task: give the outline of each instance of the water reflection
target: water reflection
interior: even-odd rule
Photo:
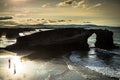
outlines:
[[[82,78],[79,72],[75,71],[74,67],[70,67],[73,65],[66,64],[66,60],[65,60],[61,58],[54,58],[46,61],[39,59],[35,59],[31,61],[32,60],[25,61],[21,61],[21,56],[15,55],[11,55],[1,56],[0,54],[0,79],[3,80],[75,80],[84,80],[83,76]],[[119,66],[117,65],[119,64],[115,65],[116,64],[114,60],[115,59],[111,59],[106,63],[104,59],[98,58],[94,49],[89,50],[91,51],[72,51],[71,53],[70,59],[71,61],[84,66],[95,71],[105,74],[110,75],[117,77],[120,76],[120,72],[119,74],[120,68],[116,68],[116,67],[113,69],[114,66]],[[38,58],[40,56],[38,55],[37,55],[38,57],[35,56],[35,58]],[[113,64],[113,65],[110,66],[110,65],[111,64]],[[110,62],[109,61],[112,61],[112,63]]]
[[[69,70],[64,60],[60,58],[58,58],[52,59],[48,61],[39,60],[35,60],[29,61],[31,60],[23,61],[21,62],[20,56],[9,56],[5,55],[7,56],[0,56],[0,80],[74,80],[72,79],[79,80],[86,80],[78,73],[75,72],[77,71],[73,71]],[[70,75],[72,76],[69,76]]]
[[[2,36],[1,38],[0,36],[0,47],[2,47],[2,48],[7,46],[10,45],[15,44],[16,43],[16,39],[7,39],[6,36]]]
[[[77,51],[70,56],[70,60],[75,63],[79,64],[86,67],[90,69],[98,72],[104,74],[102,75],[107,75],[115,77],[119,77],[120,75],[119,71],[120,73],[120,67],[117,66],[120,66],[120,64],[118,64],[120,59],[119,57],[119,59],[117,58],[113,58],[118,56],[112,56],[106,55],[108,56],[100,55],[100,54],[99,52],[99,56],[97,52],[96,53],[94,48],[91,48],[91,50],[87,52],[88,51],[85,51],[81,53],[81,51]],[[85,53],[89,53],[87,55],[83,54]]]

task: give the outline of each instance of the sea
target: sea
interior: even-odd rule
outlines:
[[[20,59],[21,56],[24,56],[24,54],[20,55],[18,53],[7,51],[3,49],[1,49],[0,52],[0,80],[85,80],[85,74],[83,75],[76,72],[72,66],[68,65],[66,67],[66,62],[64,58],[63,59],[57,58],[59,59],[53,59],[49,61],[32,60],[23,62]],[[100,49],[100,53],[96,51],[95,45],[94,45],[96,41],[96,36],[94,33],[90,38],[89,36],[88,42],[90,49],[89,51],[71,51],[71,54],[68,59],[71,63],[79,65],[92,71],[94,71],[103,75],[120,79],[120,48],[117,48],[109,50]],[[119,47],[120,47],[120,27],[99,26],[91,25],[82,25],[84,26],[78,25],[53,25],[55,26],[50,25],[46,25],[45,28],[48,27],[48,29],[39,29],[42,31],[51,30],[51,26],[53,30],[53,28],[76,28],[95,29],[101,29],[105,30],[106,29],[111,31],[115,34],[113,34],[114,44]],[[9,45],[15,44],[17,42],[16,39],[10,40],[5,38],[7,37],[3,36],[0,39],[0,47],[3,48]],[[111,56],[97,55],[100,54],[105,54],[103,53],[114,54],[116,55]],[[24,35],[22,33],[21,37],[22,36],[29,35],[35,32],[25,32]],[[43,25],[37,25],[37,27],[43,28]],[[26,51],[26,56],[29,52],[30,51]],[[70,71],[68,70],[69,68],[70,70]]]

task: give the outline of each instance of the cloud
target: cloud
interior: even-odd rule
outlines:
[[[93,6],[94,8],[97,7],[101,6],[103,4],[100,3],[98,3]]]
[[[75,1],[76,0],[67,0],[62,2],[61,2],[57,4],[57,6],[62,7],[68,6],[72,5]]]
[[[50,3],[46,3],[48,4],[44,4],[40,7],[44,8],[48,7]]]
[[[72,7],[76,8],[80,8],[79,7],[85,8],[86,4],[85,6],[85,0],[81,0],[81,1],[74,3],[76,4]]]
[[[89,9],[96,8],[102,5],[102,3],[97,3],[90,6],[87,4],[86,5],[86,0],[80,0],[78,3],[77,1],[73,7],[76,8],[84,8],[85,9],[86,7],[87,11]]]
[[[28,14],[22,13],[18,13],[13,16],[18,17],[23,17],[27,15]]]
[[[66,22],[66,20],[58,20],[58,22]]]
[[[85,24],[91,24],[93,22],[87,21],[82,22]]]
[[[57,21],[53,20],[49,20],[46,22],[51,23],[57,23]]]
[[[4,17],[0,17],[0,20],[4,20],[13,19],[13,17],[10,17],[6,16]]]
[[[92,6],[87,8],[87,9],[91,9],[99,7],[103,4],[101,3],[97,3]]]
[[[47,20],[48,23],[68,23],[72,22],[72,20],[68,20],[60,19],[58,20]]]
[[[48,6],[45,4],[41,6],[43,7],[41,8],[44,8]]]
[[[19,24],[13,21],[0,21],[0,27],[3,26],[10,26],[17,25]]]
[[[62,23],[68,23],[72,22],[72,20],[68,20],[60,19],[55,20],[49,19],[27,19],[27,23],[36,24],[54,24],[59,23],[57,24]],[[24,22],[26,22],[25,20]]]
[[[75,0],[67,0],[62,2],[61,2],[56,5],[59,7],[63,7],[70,6],[76,8],[82,8],[80,7],[84,8],[87,6],[85,4],[86,0],[80,0],[79,2]]]
[[[81,1],[73,0],[68,0],[61,2],[56,5],[59,7],[65,7],[67,6],[75,8],[87,9],[85,10],[96,8],[102,5],[102,3],[98,3],[90,5],[88,4],[90,3],[85,2],[88,0],[79,0]]]

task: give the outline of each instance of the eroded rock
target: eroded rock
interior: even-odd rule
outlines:
[[[61,49],[76,50],[76,49],[83,50],[89,50],[89,46],[88,45],[87,40],[94,32],[97,36],[95,46],[98,48],[108,49],[116,47],[115,46],[113,42],[113,32],[106,30],[97,29],[95,30],[89,30],[81,28],[67,28],[65,29],[58,29],[47,31],[46,31],[35,33],[31,35],[21,37],[17,38],[17,43],[13,45],[7,47],[7,49],[38,49],[43,48],[52,49],[56,48],[57,49]]]

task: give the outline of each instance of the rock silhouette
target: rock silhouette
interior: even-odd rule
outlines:
[[[95,44],[96,47],[104,49],[110,49],[115,47],[115,45],[113,43],[113,32],[112,31],[104,30],[96,30],[95,32],[97,36],[97,40]]]
[[[7,50],[14,51],[25,51],[23,50],[31,51],[35,51],[29,55],[28,55],[22,58],[27,58],[34,59],[38,58],[45,59],[56,57],[59,57],[63,55],[69,56],[71,51],[77,50],[88,51],[90,49],[88,44],[87,41],[90,36],[91,36],[94,32],[97,36],[95,45],[97,48],[110,49],[114,48],[115,46],[113,43],[113,32],[107,30],[95,29],[91,29],[75,28],[65,28],[61,29],[57,29],[46,31],[38,32],[30,35],[19,37],[17,39],[17,43],[6,47]]]
[[[36,29],[30,28],[21,28],[23,29],[15,28],[0,28],[0,38],[2,35],[6,35],[6,38],[11,39],[19,37],[19,33],[27,31],[34,31]]]
[[[63,29],[56,29],[48,31],[44,31],[32,34],[33,35],[29,35],[17,38],[17,43],[13,45],[7,46],[7,49],[38,49],[43,48],[52,49],[57,48],[55,49],[71,50],[78,50],[76,49],[83,50],[89,50],[89,46],[88,45],[87,40],[94,32],[97,36],[97,37],[95,45],[97,48],[101,48],[106,49],[114,48],[115,46],[113,42],[113,32],[107,30],[95,29],[94,30],[90,29],[91,30],[80,28],[67,28]]]

